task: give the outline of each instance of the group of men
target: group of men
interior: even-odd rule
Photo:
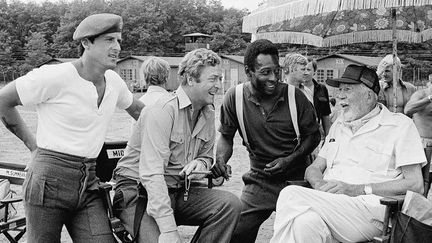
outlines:
[[[199,225],[192,242],[255,242],[260,225],[276,210],[276,217],[272,242],[352,242],[370,240],[382,230],[383,208],[378,201],[383,196],[404,194],[408,190],[422,192],[421,166],[426,161],[417,129],[411,119],[399,113],[392,113],[378,101],[381,90],[376,72],[364,66],[349,65],[341,78],[328,80],[326,84],[337,88],[337,97],[342,113],[330,129],[329,122],[330,107],[327,87],[312,79],[317,69],[316,62],[297,54],[287,56],[283,68],[284,76],[282,80],[277,46],[268,40],[256,40],[246,48],[244,66],[247,77],[243,85],[227,90],[221,107],[219,137],[216,142],[214,97],[221,87],[222,73],[220,57],[211,50],[199,49],[187,53],[179,65],[179,88],[173,93],[166,92],[165,85],[169,72],[168,64],[159,58],[150,58],[142,65],[146,81],[150,86],[148,92],[140,101],[135,98],[118,75],[113,71],[120,51],[122,18],[113,14],[96,14],[88,17],[79,24],[73,38],[78,41],[82,51],[78,61],[38,68],[12,82],[0,90],[0,116],[4,125],[27,145],[32,155],[23,189],[28,242],[60,242],[61,231],[64,224],[74,242],[114,242],[106,213],[96,190],[98,179],[95,175],[95,159],[103,144],[108,124],[116,108],[125,109],[136,119],[125,152],[114,172],[116,187],[114,202],[115,211],[128,231],[138,235],[138,242],[181,242],[177,225]],[[223,190],[196,187],[189,181],[200,179],[208,173],[228,179],[231,175],[228,163],[233,153],[233,142],[236,131],[240,134],[249,153],[250,169],[243,177],[244,187],[240,199],[231,193]],[[15,108],[20,105],[35,105],[39,118],[36,140]],[[405,107],[421,115],[422,108],[427,113],[431,96],[427,91],[414,95],[415,99]],[[146,191],[148,202],[138,230],[134,233],[134,224],[140,186]],[[305,178],[314,189],[286,185],[288,180],[301,180]],[[308,159],[324,136],[322,147],[308,167]]]

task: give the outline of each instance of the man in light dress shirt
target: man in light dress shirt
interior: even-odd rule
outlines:
[[[166,89],[167,79],[168,81],[170,71],[170,67],[168,62],[158,57],[150,56],[143,63],[140,71],[143,73],[145,81],[147,85],[147,91],[139,100],[147,106],[152,105],[161,97],[170,93]]]
[[[127,230],[132,231],[137,200],[137,184],[142,183],[148,195],[147,209],[141,221],[138,236],[138,242],[154,242],[165,243],[181,242],[176,225],[200,225],[192,241],[197,242],[229,242],[231,236],[240,216],[241,206],[240,200],[234,194],[224,191],[192,186],[187,194],[184,179],[185,175],[190,180],[202,178],[203,175],[191,174],[192,171],[208,171],[213,164],[213,149],[215,141],[215,113],[213,104],[215,96],[221,86],[222,71],[220,66],[221,60],[214,52],[206,49],[198,49],[186,54],[179,66],[180,86],[174,94],[162,97],[153,105],[143,110],[138,121],[134,127],[123,158],[119,161],[114,173],[117,184],[114,200],[114,207]]]
[[[389,112],[388,108],[376,102],[380,89],[376,72],[364,66],[349,65],[340,79],[326,80],[329,85],[339,87],[338,97],[339,103],[342,107],[342,113],[330,129],[324,145],[315,161],[306,170],[305,177],[314,189],[296,186],[289,186],[282,190],[278,198],[272,243],[281,242],[331,242],[335,240],[343,242],[357,242],[368,241],[381,233],[385,207],[378,202],[382,196],[403,195],[409,190],[422,193],[423,187],[421,167],[426,162],[419,135],[412,120],[402,114]]]

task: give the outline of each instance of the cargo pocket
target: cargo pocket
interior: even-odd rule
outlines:
[[[32,205],[48,207],[57,207],[56,203],[58,194],[57,185],[57,180],[53,178],[48,178],[45,176],[39,175],[32,172],[27,172],[27,177],[25,181],[23,186],[24,196],[24,201]]]

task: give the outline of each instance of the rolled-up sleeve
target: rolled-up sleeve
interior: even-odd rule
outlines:
[[[161,233],[173,231],[177,229],[177,227],[170,201],[167,185],[164,178],[164,167],[167,165],[170,154],[170,150],[169,146],[170,140],[170,133],[173,122],[173,116],[168,108],[160,106],[155,106],[151,107],[145,107],[142,112],[138,122],[142,139],[141,144],[141,149],[139,167],[139,173],[140,179],[147,192],[148,196],[147,213],[155,219]]]

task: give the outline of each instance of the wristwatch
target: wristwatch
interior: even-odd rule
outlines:
[[[372,188],[370,184],[366,184],[364,187],[364,189],[363,189],[365,194],[368,195],[372,194]]]

